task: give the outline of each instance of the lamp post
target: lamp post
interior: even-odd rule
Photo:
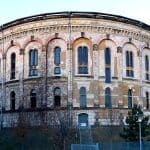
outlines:
[[[138,117],[139,127],[139,138],[140,150],[142,150],[142,146],[141,133],[141,124],[143,117],[142,113],[141,115],[140,113]]]

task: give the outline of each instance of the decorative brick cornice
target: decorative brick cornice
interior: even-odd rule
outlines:
[[[98,51],[98,45],[97,44],[93,44],[93,51]]]
[[[20,49],[20,55],[24,55],[24,49]]]
[[[135,28],[135,30],[128,28],[130,29],[116,27],[113,25],[112,27],[111,24],[109,26],[104,24],[98,26],[88,25],[72,25],[72,31],[70,32],[89,32],[100,33],[108,35],[113,35],[124,36],[144,42],[149,43],[150,39],[150,35],[149,32],[145,33],[147,32],[140,33],[138,29],[137,32]],[[0,33],[0,44],[2,44],[4,39],[4,43],[5,42],[9,41],[13,39],[17,39],[25,37],[28,35],[33,35],[34,33],[39,34],[44,33],[48,34],[47,33],[51,34],[52,33],[58,33],[63,32],[67,33],[68,29],[68,25],[67,24],[64,24],[60,25],[46,25],[42,27],[41,26],[34,28],[33,27],[31,28],[20,30],[15,32],[15,30],[12,35],[11,32],[2,36]]]

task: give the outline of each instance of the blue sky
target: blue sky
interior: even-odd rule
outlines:
[[[98,12],[109,13],[113,14],[120,15],[134,19],[139,20],[146,23],[150,25],[150,0],[2,0],[0,6],[0,25],[16,19],[32,15],[36,15],[36,14],[53,12],[66,11],[93,11]]]

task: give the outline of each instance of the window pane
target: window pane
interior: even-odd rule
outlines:
[[[61,72],[61,71],[60,67],[55,67],[54,70],[54,74],[60,74]]]
[[[107,48],[105,50],[105,64],[110,65],[111,61],[111,57],[110,50],[111,49]]]
[[[16,59],[16,54],[14,52],[11,56],[11,73],[10,77],[11,79],[15,79],[15,73]]]
[[[57,107],[61,106],[61,89],[58,87],[57,86],[54,90],[54,106]]]
[[[106,88],[105,91],[105,107],[111,107],[111,93],[110,88]]]
[[[133,54],[134,53],[130,52],[130,67],[133,67]]]
[[[83,55],[82,53],[83,57],[82,55],[83,60],[83,64],[87,65],[88,63],[88,51],[87,47],[83,47],[83,51],[82,49]]]
[[[105,83],[110,83],[111,81],[111,72],[110,67],[106,67],[105,70]]]
[[[132,108],[132,90],[130,88],[128,91],[128,108]]]
[[[60,63],[60,51],[61,51],[59,47],[56,47],[54,50],[54,63],[57,65],[61,64]]]
[[[149,71],[149,59],[147,55],[145,57],[145,70],[148,71]]]
[[[38,65],[38,52],[35,48],[33,55],[33,65],[36,65],[34,66]]]
[[[130,52],[126,51],[126,66],[129,67],[129,53]]]
[[[150,93],[146,92],[146,109],[149,109],[149,94]]]
[[[82,47],[79,47],[78,50],[78,61],[79,65],[82,65]]]
[[[30,50],[29,55],[29,64],[30,66],[33,65],[33,50]]]
[[[31,90],[30,95],[31,107],[32,108],[36,108],[36,91],[35,90]]]
[[[10,95],[10,100],[11,102],[10,101],[11,105],[11,110],[15,110],[15,92],[11,92]]]
[[[86,107],[86,88],[82,87],[80,89],[80,107]]]

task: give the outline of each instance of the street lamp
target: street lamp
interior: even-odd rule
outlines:
[[[143,118],[143,114],[139,114],[138,116],[139,128],[139,138],[140,150],[142,150],[142,146],[141,133],[141,123]]]

